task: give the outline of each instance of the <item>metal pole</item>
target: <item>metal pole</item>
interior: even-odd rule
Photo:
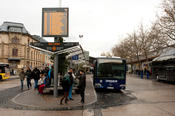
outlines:
[[[61,7],[62,1],[63,0],[59,0],[59,7]]]
[[[54,59],[54,94],[53,92],[55,98],[56,97],[58,96],[58,56],[59,55],[55,54]],[[55,37],[54,40],[54,42],[59,42],[59,38]],[[59,0],[59,7],[61,7],[61,4],[62,0]]]
[[[57,97],[58,95],[58,55],[55,55],[54,60],[54,97]]]
[[[54,97],[57,97],[58,95],[58,56],[59,55],[55,54],[54,59]],[[54,40],[54,42],[58,42],[59,41],[58,38],[55,37]]]
[[[70,64],[70,68],[73,68],[73,64],[72,59],[71,57]]]

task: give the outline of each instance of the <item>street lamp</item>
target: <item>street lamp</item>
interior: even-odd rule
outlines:
[[[79,38],[83,38],[83,35],[79,35]]]

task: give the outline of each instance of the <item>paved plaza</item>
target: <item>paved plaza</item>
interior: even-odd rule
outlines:
[[[74,93],[73,96],[74,100],[66,104],[60,105],[59,102],[61,95],[58,96],[58,98],[53,97],[51,94],[39,95],[36,90],[32,89],[29,90],[25,89],[22,93],[20,90],[20,81],[16,78],[10,80],[2,81],[0,83],[0,88],[1,93],[0,100],[0,114],[4,116],[9,116],[13,115],[20,116],[36,116],[40,115],[45,116],[55,116],[59,115],[70,116],[70,115],[75,116],[161,116],[175,116],[175,109],[174,111],[175,104],[175,84],[170,83],[166,82],[157,82],[156,80],[146,79],[147,78],[142,79],[135,75],[127,75],[127,85],[126,90],[122,90],[121,92],[111,91],[94,91],[92,84],[92,75],[87,75],[86,101],[83,106],[80,102],[80,95]]]

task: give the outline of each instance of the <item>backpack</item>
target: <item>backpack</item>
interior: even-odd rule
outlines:
[[[46,87],[49,87],[51,83],[50,84],[50,80],[48,76],[46,76],[44,80],[44,83]]]
[[[31,70],[27,70],[26,72],[27,78],[31,78],[32,77],[32,73]]]
[[[69,75],[66,74],[63,78],[62,82],[62,86],[69,86],[71,82],[70,81]]]

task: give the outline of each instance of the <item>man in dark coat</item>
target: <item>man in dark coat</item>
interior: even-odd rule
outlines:
[[[27,83],[28,90],[32,85],[31,82],[32,75],[32,72],[30,68],[28,66],[25,74],[27,78],[26,77]]]
[[[32,74],[35,84],[34,88],[36,89],[38,86],[38,81],[40,78],[40,70],[36,67],[35,67],[32,72]]]
[[[25,77],[25,73],[23,68],[22,67],[20,74],[19,72],[19,76],[21,83],[21,89],[23,92],[23,84]]]
[[[85,99],[84,101],[85,97],[84,99],[86,85],[86,76],[83,70],[80,70],[79,84],[78,88],[79,88],[81,98],[81,102],[84,103]]]

